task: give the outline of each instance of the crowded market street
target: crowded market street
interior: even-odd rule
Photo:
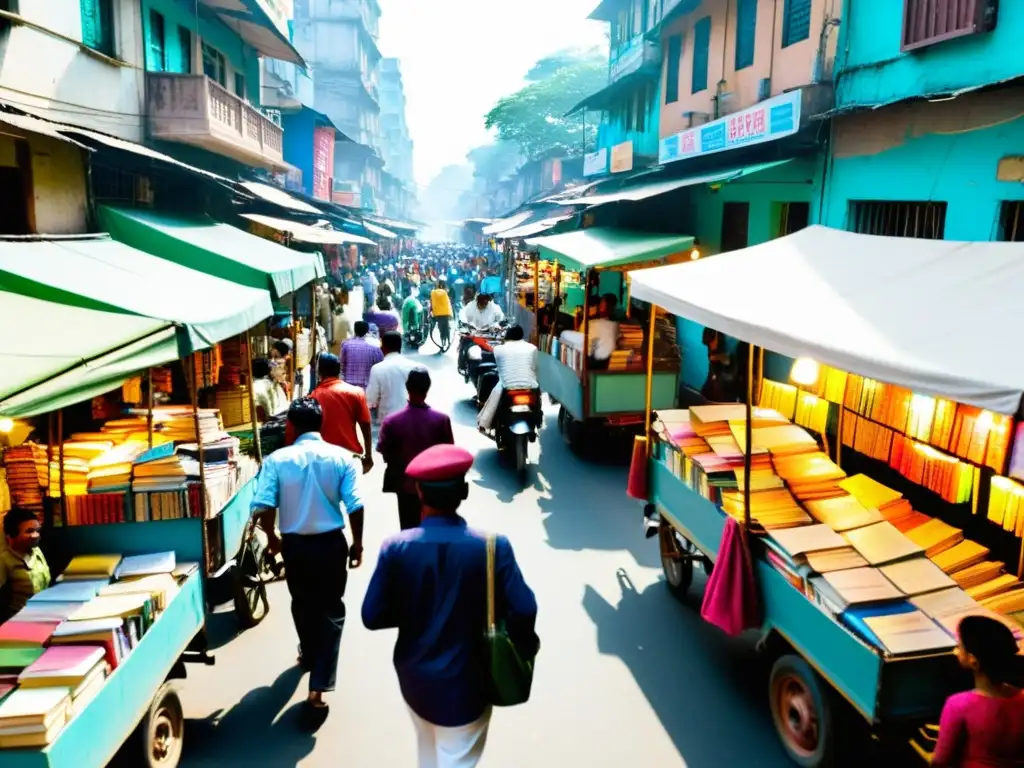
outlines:
[[[455,371],[455,351],[440,357],[428,343],[419,357],[435,379],[429,402],[451,414],[457,442],[478,455],[464,512],[470,524],[507,534],[539,603],[538,633],[542,640],[533,695],[526,706],[496,711],[483,765],[500,768],[530,765],[643,766],[702,768],[756,764],[764,768],[787,765],[765,704],[764,674],[749,642],[731,642],[699,618],[699,587],[686,608],[675,602],[663,585],[656,540],[644,540],[639,505],[625,496],[626,468],[584,462],[572,455],[557,432],[554,409],[547,408],[545,429],[531,452],[531,485],[519,492],[513,472],[498,463],[493,444],[477,432],[469,387]],[[399,527],[394,497],[380,492],[383,469],[380,462],[364,480],[367,503],[366,561],[350,575],[337,691],[332,695],[330,717],[316,735],[305,735],[294,725],[305,695],[305,678],[295,665],[295,636],[285,584],[270,587],[271,613],[261,625],[236,637],[233,613],[210,617],[215,644],[222,643],[215,667],[189,666],[182,697],[186,713],[185,768],[225,765],[396,768],[415,764],[414,732],[390,662],[395,632],[370,634],[357,617],[380,541]]]

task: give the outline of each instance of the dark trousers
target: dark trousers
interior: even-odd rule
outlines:
[[[403,530],[418,527],[421,522],[422,505],[418,494],[412,493],[406,493],[398,492],[397,497],[400,528]]]
[[[347,581],[348,544],[342,529],[316,535],[287,534],[283,536],[282,554],[286,570],[286,579],[292,602],[291,606],[294,624],[299,638],[300,650],[304,663],[310,672],[309,691],[329,692],[335,689],[341,637],[346,614],[344,597]]]

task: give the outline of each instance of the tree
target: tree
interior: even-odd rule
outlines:
[[[504,141],[499,141],[474,148],[467,153],[467,160],[474,166],[474,175],[486,185],[493,185],[512,172],[522,163],[522,157],[518,145],[512,142]]]
[[[527,79],[532,81],[515,93],[501,98],[484,118],[487,129],[496,129],[499,141],[514,142],[527,160],[537,160],[556,154],[570,156],[582,154],[595,141],[597,120],[578,113],[566,118],[566,113],[588,96],[607,85],[607,57],[596,49],[582,53],[559,52],[538,61],[529,71]]]

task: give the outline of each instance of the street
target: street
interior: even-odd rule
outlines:
[[[461,510],[472,525],[508,534],[527,580],[537,594],[542,645],[531,702],[524,706],[494,713],[484,767],[510,768],[530,765],[640,766],[711,768],[757,764],[762,768],[789,765],[776,739],[766,705],[765,675],[748,642],[733,642],[699,619],[699,583],[687,607],[676,603],[662,585],[657,543],[643,538],[638,504],[625,495],[626,467],[585,463],[571,454],[558,433],[554,409],[547,409],[545,430],[531,452],[531,486],[519,491],[512,471],[499,464],[493,444],[477,432],[469,387],[455,371],[454,350],[442,358],[428,343],[421,358],[434,377],[431,405],[451,413],[458,443],[477,453],[469,498]],[[271,613],[259,627],[237,635],[231,613],[210,618],[217,662],[213,667],[190,666],[181,690],[187,718],[183,767],[238,765],[378,768],[415,766],[413,730],[390,662],[395,632],[370,633],[360,624],[359,609],[381,539],[398,529],[395,499],[380,492],[383,468],[380,463],[364,478],[367,519],[365,563],[350,576],[347,596],[348,620],[343,639],[338,690],[330,697],[330,718],[316,735],[303,734],[296,725],[307,682],[295,665],[296,642],[285,584],[270,586]]]

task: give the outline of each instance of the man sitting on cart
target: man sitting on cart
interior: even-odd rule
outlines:
[[[0,546],[0,624],[9,619],[23,608],[31,597],[50,586],[51,574],[46,560],[40,549],[41,527],[35,512],[22,508],[13,508],[3,517],[4,544]]]

